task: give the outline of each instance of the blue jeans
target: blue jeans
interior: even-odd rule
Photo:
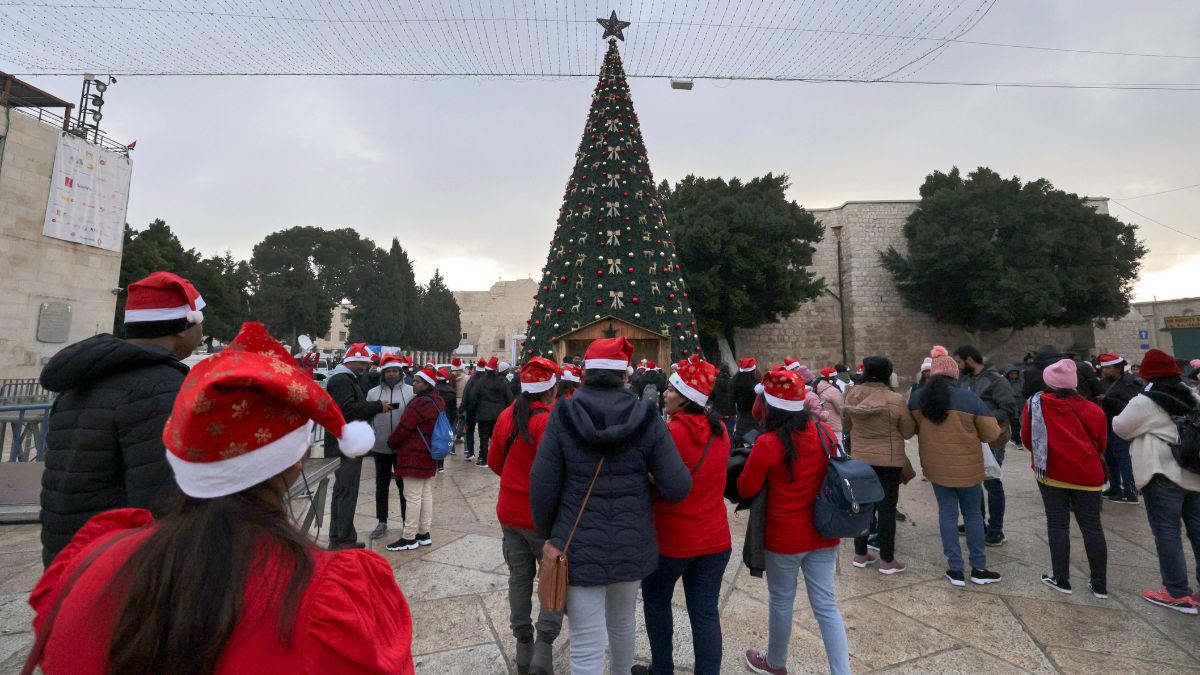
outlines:
[[[734,431],[736,424],[736,417],[722,417],[721,420],[727,431],[728,436],[731,440],[733,437]]]
[[[985,569],[986,565],[984,524],[981,510],[982,506],[982,490],[980,485],[963,488],[954,488],[933,484],[939,512],[939,531],[949,569],[953,571],[964,571],[964,564],[957,528],[958,516],[961,509],[964,521],[971,565],[976,569]]]
[[[1125,495],[1134,495],[1138,494],[1134,481],[1129,442],[1109,430],[1108,432],[1107,449],[1104,455],[1109,474],[1109,487]]]
[[[695,658],[695,674],[700,675],[719,674],[722,660],[722,635],[718,606],[722,578],[731,554],[731,549],[718,553],[686,558],[659,557],[658,568],[641,584],[647,633],[652,655],[650,672],[656,675],[667,675],[674,673],[673,652],[673,615],[671,601],[677,581],[682,577],[691,627]]]
[[[986,534],[1002,534],[1005,509],[1005,496],[1002,481],[998,479],[987,479],[982,483],[987,495],[987,503],[986,508],[987,520],[985,530]],[[991,450],[999,465],[1003,465],[1006,453],[1004,449]]]
[[[786,667],[788,656],[798,572],[803,571],[807,594],[814,616],[818,622],[832,675],[850,675],[848,643],[845,627],[836,603],[834,577],[837,548],[831,547],[798,554],[777,554],[770,551],[764,552],[769,594],[769,631],[767,661],[774,667]]]
[[[1197,580],[1200,584],[1200,492],[1186,490],[1161,475],[1155,475],[1142,491],[1148,519],[1155,541],[1163,585],[1173,597],[1192,596],[1187,573],[1187,562],[1182,543],[1181,520],[1186,530],[1197,568]]]

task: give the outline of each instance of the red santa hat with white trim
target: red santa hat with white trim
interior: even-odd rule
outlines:
[[[348,348],[342,358],[342,363],[359,362],[371,363],[372,359],[372,352],[367,348],[366,343],[355,343]]]
[[[572,364],[564,364],[562,367],[562,381],[571,382],[577,384],[581,384],[581,370],[576,366]]]
[[[457,357],[453,357],[451,360],[451,369],[455,371],[462,370],[463,364],[461,358]]]
[[[205,306],[205,302],[190,281],[176,274],[160,271],[151,274],[145,278],[129,285],[125,308],[124,323],[129,324],[186,319],[189,324],[200,324],[203,320],[202,310]]]
[[[436,386],[437,372],[431,367],[427,366],[416,372],[415,377],[418,377],[427,382],[430,387]]]
[[[258,323],[246,323],[233,341],[219,353],[204,360],[191,369],[181,387],[163,432],[167,459],[184,494],[198,498],[213,498],[237,493],[273,477],[301,461],[309,452],[311,431],[314,421],[338,439],[341,452],[350,458],[365,455],[373,447],[375,436],[370,424],[362,421],[346,422],[341,411],[324,389],[298,368],[295,359]]]
[[[757,361],[753,358],[742,358],[738,360],[738,366],[739,372],[752,372],[757,369]]]
[[[564,375],[564,371],[557,364],[550,360],[542,357],[534,356],[521,367],[519,375],[521,391],[525,393],[542,393],[552,388],[557,383],[559,375]]]
[[[706,405],[712,393],[718,371],[715,366],[701,359],[694,359],[680,363],[677,371],[672,373],[669,379],[670,384],[681,394],[685,397],[701,406]]]
[[[631,342],[623,336],[612,338],[605,338],[594,340],[585,352],[584,363],[584,368],[588,370],[611,370],[626,371],[631,361],[634,348]],[[648,369],[652,369],[655,364],[647,363]]]
[[[484,369],[490,371],[494,371],[498,370],[499,366],[499,357],[493,356],[488,360],[484,366]]]
[[[804,410],[804,401],[806,394],[806,387],[801,377],[793,371],[785,369],[778,369],[767,373],[762,382],[764,389],[763,395],[766,403],[771,406],[783,410],[795,412]]]
[[[407,366],[407,361],[404,357],[394,354],[388,354],[383,356],[380,362],[379,367],[381,371],[390,368],[397,368],[401,369]]]
[[[1103,353],[1098,356],[1099,364],[1101,367],[1112,366],[1122,366],[1126,365],[1126,361],[1119,355],[1111,353]]]
[[[798,359],[792,358],[786,358],[784,361],[784,368],[791,371],[797,371],[801,364]]]

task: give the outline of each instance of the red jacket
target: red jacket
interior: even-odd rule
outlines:
[[[1106,481],[1102,456],[1107,444],[1107,418],[1101,407],[1080,396],[1061,398],[1055,393],[1044,393],[1041,398],[1043,417],[1047,430],[1047,444],[1048,448],[1046,477],[1060,482],[1087,487],[1098,487]],[[1022,411],[1021,437],[1026,448],[1033,448],[1029,404]],[[1031,452],[1031,467],[1033,463],[1033,453]]]
[[[351,549],[334,552],[310,547],[315,569],[297,609],[290,648],[280,642],[278,632],[281,575],[292,572],[279,558],[267,557],[247,578],[240,617],[217,666],[217,674],[253,673],[260,675],[280,673],[414,673],[411,654],[412,624],[409,607],[394,578],[390,565],[375,552]],[[117,571],[155,528],[151,514],[144,509],[117,509],[94,516],[76,535],[45,572],[28,599],[35,612],[34,630],[42,631],[59,592],[94,548],[121,532],[146,527],[116,543],[92,561],[63,600],[40,663],[43,672],[51,674],[98,675],[108,672],[108,651],[115,619],[124,599],[110,592]],[[270,547],[261,548],[264,557],[269,555]]]
[[[436,390],[430,388],[415,396],[408,404],[396,427],[388,438],[388,446],[396,452],[396,464],[394,472],[395,477],[430,478],[436,476],[437,462],[431,456],[427,443],[431,441],[434,427],[439,414],[445,410],[445,401]]]
[[[538,447],[548,422],[551,407],[541,402],[533,402],[528,428],[533,443],[527,443],[518,433],[506,457],[504,448],[514,429],[513,413],[514,409],[511,405],[502,412],[496,422],[488,451],[488,465],[500,478],[500,487],[496,509],[498,520],[504,525],[530,531],[535,530],[529,495],[530,487],[530,473]],[[533,414],[536,409],[546,412]]]
[[[764,482],[768,485],[765,534],[765,549],[778,554],[795,554],[839,545],[839,539],[825,539],[820,536],[813,523],[814,503],[826,473],[829,457],[820,444],[815,426],[818,422],[810,422],[803,432],[793,432],[792,439],[797,451],[790,473],[784,461],[784,447],[775,432],[764,433],[757,438],[737,483],[739,493],[744,497],[752,497],[760,491]]]
[[[693,474],[691,492],[682,500],[673,504],[657,498],[652,504],[660,555],[676,558],[692,557],[722,552],[731,549],[731,539],[727,513],[723,497],[727,466],[730,454],[730,440],[727,432],[718,437],[714,437],[699,469]],[[689,471],[695,470],[711,434],[708,420],[703,414],[675,413],[667,426],[682,460]]]

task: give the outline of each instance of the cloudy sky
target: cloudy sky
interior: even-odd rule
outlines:
[[[247,257],[254,244],[270,231],[294,225],[352,227],[383,245],[395,235],[415,259],[421,279],[440,267],[454,289],[484,289],[496,280],[531,276],[541,268],[583,125],[594,79],[523,80],[471,79],[415,80],[390,77],[123,77],[108,93],[104,123],[110,136],[137,143],[128,220],[136,228],[163,217],[189,246]],[[631,83],[655,177],[674,181],[688,174],[749,177],[771,171],[791,176],[790,196],[809,208],[836,206],[847,200],[913,199],[924,176],[932,170],[987,165],[1005,175],[1047,178],[1065,191],[1123,199],[1200,183],[1200,91],[1131,91],[868,84],[698,81],[693,91],[674,91],[662,79],[634,79]],[[1123,0],[1000,0],[967,38],[1077,49],[1188,55],[1198,58],[1153,58],[1023,50],[955,43],[916,75],[917,79],[1001,82],[1200,83],[1200,2],[1129,3]],[[1127,201],[1129,207],[1194,237],[1179,234],[1114,205],[1111,213],[1138,225],[1149,248],[1137,298],[1200,296],[1200,187]],[[77,99],[79,77],[26,77],[67,100]],[[632,50],[638,34],[631,29],[623,50]],[[0,69],[20,72],[0,55]]]

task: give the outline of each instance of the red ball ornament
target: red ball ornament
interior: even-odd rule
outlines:
[[[603,304],[603,300],[602,299],[598,299],[597,298],[596,303],[598,306]]]
[[[690,350],[688,348],[684,348],[681,353],[685,356],[689,355],[690,354]]]
[[[677,322],[676,324],[676,328],[682,328],[683,326],[682,322]]]
[[[604,271],[602,270],[597,270],[596,273],[597,277],[603,277],[604,275]]]
[[[542,288],[543,291],[547,291],[549,290],[549,286],[547,285],[543,285]]]
[[[535,326],[540,326],[542,322],[540,321],[542,320],[536,320],[534,323]]]
[[[687,292],[683,292],[682,295],[684,298],[688,298],[689,297]]]
[[[559,281],[561,282],[565,282],[568,280],[567,279],[566,275],[562,275],[559,277]]]
[[[630,300],[634,303],[638,303],[639,302],[639,298],[637,296],[633,296]]]
[[[675,295],[673,292],[668,294],[668,298],[669,300],[673,300],[675,299]]]
[[[563,312],[562,308],[558,308],[557,307],[556,312],[560,316]],[[694,324],[696,322],[693,322],[693,326]]]
[[[635,268],[631,266],[627,268],[627,272],[630,274],[632,274],[635,272]]]

